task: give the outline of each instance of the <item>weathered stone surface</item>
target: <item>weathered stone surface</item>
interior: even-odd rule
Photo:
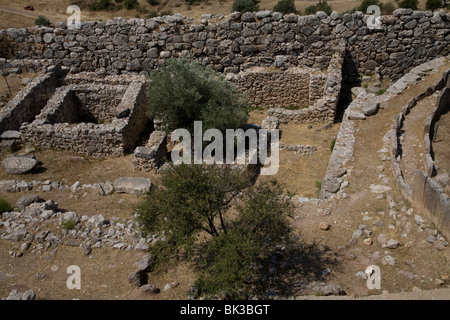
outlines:
[[[20,198],[16,201],[16,207],[23,209],[33,203],[37,202],[41,202],[43,200],[37,194],[33,194],[31,195],[26,195]]]
[[[4,169],[6,173],[11,174],[23,174],[28,172],[32,170],[37,164],[37,160],[27,156],[12,156],[14,157],[9,157],[2,161],[2,168]]]
[[[1,139],[21,139],[22,134],[18,131],[12,130],[6,130],[8,131],[4,131],[0,136]]]
[[[130,284],[131,285],[135,287],[140,287],[146,284],[147,279],[146,275],[143,271],[139,270],[137,271],[129,273],[128,280]]]
[[[117,193],[126,193],[138,195],[142,195],[146,193],[150,190],[151,186],[151,180],[147,178],[133,177],[122,177],[115,180],[114,184],[114,188]]]
[[[361,111],[365,116],[369,116],[373,115],[377,112],[379,107],[379,103],[376,101],[368,101],[363,107]]]

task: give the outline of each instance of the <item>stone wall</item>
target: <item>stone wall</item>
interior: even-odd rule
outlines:
[[[121,101],[127,87],[124,85],[106,85],[102,84],[98,85],[92,84],[81,84],[72,86],[78,106],[79,119],[85,118],[87,121],[97,123],[104,123],[112,121],[114,117],[113,110],[118,106]]]
[[[43,27],[34,27],[26,29],[8,29],[0,31],[16,42],[18,49],[24,49],[32,59],[45,59],[52,62],[60,62],[65,66],[72,68],[72,72],[102,70],[110,74],[136,72],[160,66],[160,60],[174,56],[190,56],[221,72],[235,74],[253,67],[274,67],[284,69],[297,66],[315,68],[322,70],[327,68],[335,47],[342,39],[348,46],[346,61],[346,76],[355,77],[368,71],[390,76],[394,81],[412,67],[439,56],[450,54],[449,40],[450,20],[443,10],[434,12],[397,9],[392,16],[382,16],[380,30],[368,29],[366,22],[369,16],[361,12],[341,15],[334,11],[330,16],[322,12],[307,16],[302,16],[266,11],[245,14],[233,13],[227,16],[217,15],[200,23],[180,15],[167,16],[148,19],[127,19],[117,18],[103,22],[83,22],[80,30],[68,30],[64,22],[56,23],[55,28]]]
[[[79,112],[76,100],[74,87],[79,85],[71,85],[59,88],[40,115],[31,123],[23,123],[20,129],[23,141],[48,148],[52,147],[85,154],[96,157],[105,156],[121,156],[133,148],[145,126],[148,120],[145,114],[145,82],[134,81],[127,87],[120,104],[108,111],[115,115],[110,122],[101,124],[88,123],[84,122],[78,123],[79,117]],[[122,90],[121,85],[118,90]]]
[[[296,106],[302,108],[306,107],[310,105],[310,90],[309,90],[311,78],[310,74],[315,71],[308,68],[302,68],[296,67],[290,68],[285,71],[279,69],[271,68],[255,67],[247,70],[239,74],[235,82],[238,88],[248,96],[251,105],[267,108]],[[314,85],[315,92],[311,96],[316,99],[320,91],[320,82],[316,80],[323,77],[314,77]],[[322,86],[322,91],[325,83],[323,81]]]
[[[334,54],[330,60],[326,75],[326,80],[322,89],[316,92],[322,91],[323,95],[311,105],[306,105],[306,107],[298,110],[290,110],[283,108],[273,108],[268,110],[268,115],[278,118],[279,122],[284,123],[294,122],[297,123],[305,123],[331,121],[334,120],[341,90],[343,56],[345,52],[345,45],[341,42],[340,50]],[[317,79],[316,81],[316,88],[317,90]]]
[[[18,130],[23,122],[29,122],[33,120],[35,116],[41,112],[47,101],[52,96],[58,85],[59,68],[55,67],[48,72],[40,75],[35,78],[10,101],[7,104],[0,112],[0,133],[9,130]]]
[[[450,84],[449,76],[450,70],[447,70],[440,79],[435,82],[432,87],[429,87],[415,97],[411,98],[402,109],[401,113],[397,114],[394,120],[393,128],[390,132],[391,136],[391,159],[393,171],[398,187],[404,196],[411,201],[416,207],[421,209],[436,226],[446,237],[450,237],[450,198],[445,192],[444,188],[432,177],[434,174],[434,166],[431,154],[431,144],[434,124],[436,120],[442,113],[447,112],[450,104],[450,89],[443,86]],[[443,89],[437,98],[436,107],[427,119],[424,128],[424,166],[427,172],[418,169],[410,186],[405,180],[398,162],[399,151],[402,147],[399,143],[399,136],[405,118],[410,111],[416,104],[419,100],[441,89]]]

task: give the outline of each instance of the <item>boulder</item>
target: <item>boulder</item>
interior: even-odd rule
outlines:
[[[134,286],[135,287],[140,287],[146,284],[147,278],[146,280],[146,275],[143,271],[139,270],[138,271],[132,272],[129,274],[128,278],[130,285]]]
[[[150,190],[151,186],[151,180],[147,178],[135,177],[122,177],[115,180],[114,184],[114,188],[117,193],[125,193],[138,195],[142,195],[146,193]]]
[[[37,160],[31,157],[27,156],[12,156],[14,157],[9,157],[2,161],[2,168],[4,169],[6,173],[11,174],[23,174],[28,172],[35,168],[37,164]]]
[[[43,200],[36,194],[30,194],[32,195],[27,195],[23,196],[17,200],[16,205],[17,208],[23,209],[33,203],[37,202],[41,202]]]
[[[16,139],[20,140],[21,138],[21,133],[19,131],[11,130],[6,130],[8,131],[4,131],[0,136],[1,139]]]

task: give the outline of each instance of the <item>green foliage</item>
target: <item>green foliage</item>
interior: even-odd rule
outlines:
[[[320,191],[320,190],[322,186],[322,181],[318,181],[318,179],[315,183],[316,188]]]
[[[383,3],[382,3],[378,0],[363,0],[361,3],[361,4],[358,9],[358,10],[364,12],[362,13],[367,13],[367,8],[372,5],[375,5],[380,7],[380,10],[384,9],[383,8]]]
[[[139,5],[138,0],[124,0],[124,8],[128,10],[135,9],[139,7]]]
[[[285,108],[285,109],[290,110],[298,110],[299,108],[299,106],[297,105],[290,105],[286,107]]]
[[[325,1],[321,1],[321,0],[315,5],[312,5],[307,7],[305,10],[305,14],[308,15],[313,15],[317,13],[315,12],[321,11],[325,12],[329,16],[332,12],[333,11],[331,7],[327,2],[326,0]]]
[[[243,171],[234,169],[229,166],[205,165],[182,165],[171,167],[163,174],[162,187],[153,189],[138,210],[138,221],[146,235],[156,235],[163,239],[150,248],[150,254],[156,257],[156,267],[163,268],[170,262],[193,257],[199,274],[196,285],[198,295],[214,295],[223,294],[229,298],[244,298],[252,289],[252,284],[260,281],[265,269],[265,263],[274,251],[276,244],[289,240],[290,230],[287,218],[292,210],[289,196],[284,196],[280,185],[273,181],[251,185],[251,177]]]
[[[256,0],[235,0],[232,7],[232,12],[237,11],[242,13],[249,12],[254,12],[259,10],[259,8],[257,4],[260,2]]]
[[[399,8],[409,8],[414,10],[418,10],[418,0],[403,0],[398,3]]]
[[[226,229],[224,216],[231,202],[241,190],[250,185],[250,177],[242,174],[228,166],[192,165],[182,164],[168,168],[165,172],[162,179],[163,188],[153,188],[148,198],[141,206],[138,213],[140,223],[143,227],[144,232],[151,235],[162,231],[167,240],[154,249],[158,251],[155,255],[158,259],[165,260],[175,258],[182,250],[186,256],[192,253],[191,249],[199,232],[203,231],[213,237],[218,236],[220,232]]]
[[[13,208],[8,201],[2,198],[0,198],[0,214],[4,212],[9,212],[13,211]]]
[[[194,121],[198,120],[202,122],[203,129],[215,128],[225,133],[224,129],[235,129],[244,125],[248,118],[248,101],[233,84],[226,80],[224,76],[207,67],[203,67],[197,62],[182,58],[172,58],[165,61],[165,65],[159,70],[149,70],[149,77],[150,81],[147,93],[148,99],[147,114],[151,119],[156,118],[162,119],[167,133],[181,127],[187,129],[192,133]]]
[[[94,2],[89,5],[89,9],[93,11],[97,11],[112,10],[116,8],[116,5],[111,2],[111,0],[100,0],[95,2]]]
[[[426,9],[429,10],[433,11],[442,7],[442,0],[427,0],[426,3]]]
[[[42,15],[40,15],[36,18],[35,23],[35,25],[49,27],[51,26],[51,21],[50,23],[49,19]]]
[[[66,221],[62,223],[62,229],[69,230],[73,229],[74,228],[76,223],[72,220],[66,220]]]
[[[273,11],[276,12],[280,12],[284,14],[294,13],[298,13],[297,12],[295,5],[294,0],[279,0],[277,4],[274,6]]]
[[[336,140],[336,138],[333,138],[330,144],[330,151],[333,151],[335,146]]]
[[[386,89],[384,88],[380,89],[379,89],[377,93],[379,95],[381,95],[385,93],[386,91]]]
[[[394,2],[386,2],[388,3],[384,3],[381,9],[381,14],[384,15],[392,15],[394,10],[396,10],[396,6]]]

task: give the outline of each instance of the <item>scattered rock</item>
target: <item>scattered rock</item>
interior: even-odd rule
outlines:
[[[372,245],[373,242],[371,238],[367,238],[363,240],[363,245],[364,243],[367,247],[368,246]]]
[[[443,251],[446,250],[446,249],[448,245],[442,241],[440,240],[436,241],[434,243],[435,248],[439,251]]]
[[[411,280],[411,281],[415,279],[415,275],[412,272],[403,270],[399,270],[398,273],[403,276],[409,280]]]
[[[396,249],[399,245],[398,241],[394,240],[395,239],[391,239],[387,241],[386,246],[387,248],[392,249]]]
[[[387,235],[385,234],[379,234],[378,238],[377,236],[377,241],[382,245],[388,244],[387,243],[389,239]]]
[[[387,255],[383,257],[381,261],[383,265],[389,265],[394,266],[395,264],[395,258],[389,255]]]
[[[139,287],[143,286],[146,282],[147,280],[147,276],[143,271],[139,270],[137,271],[129,273],[128,280],[130,284],[131,285],[135,287]]]
[[[92,250],[91,246],[85,245],[87,246],[83,246],[82,249],[82,256],[87,256],[91,254]]]
[[[16,201],[16,207],[20,209],[23,209],[33,203],[44,201],[36,194],[30,194],[32,195],[27,195],[23,196]]]
[[[140,288],[141,291],[148,294],[155,294],[159,293],[160,290],[155,286],[152,284],[144,284],[146,285],[142,285]]]
[[[150,269],[153,263],[153,259],[151,255],[146,255],[143,257],[138,261],[134,264],[139,268],[140,271],[150,271]]]
[[[383,185],[380,185],[370,184],[370,189],[372,193],[376,193],[378,194],[386,192],[391,190],[391,188],[387,186]]]
[[[151,187],[151,180],[147,178],[131,177],[122,177],[115,180],[114,184],[114,188],[117,193],[126,193],[138,195],[142,195],[147,193]]]
[[[15,175],[18,174],[23,174],[28,172],[35,168],[37,164],[37,161],[31,157],[27,156],[12,156],[14,157],[9,157],[2,161],[2,167],[8,175],[9,174]]]
[[[44,273],[38,272],[34,275],[34,278],[40,280],[40,279],[44,279],[46,276]]]
[[[322,221],[319,224],[319,229],[326,231],[330,229],[330,224],[328,222]]]

